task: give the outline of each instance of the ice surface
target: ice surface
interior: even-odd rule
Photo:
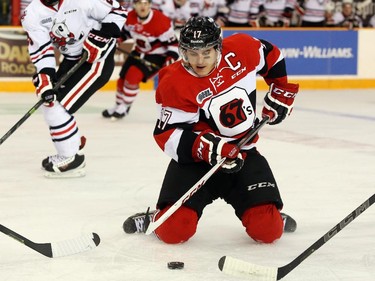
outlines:
[[[229,206],[218,200],[206,208],[200,221],[196,235],[187,243],[179,245],[165,245],[152,236],[138,235],[126,235],[122,230],[122,223],[130,215],[154,206],[169,158],[159,150],[152,137],[156,114],[152,92],[142,92],[126,118],[118,122],[111,122],[101,117],[101,111],[114,103],[114,94],[102,92],[96,94],[76,115],[79,128],[87,138],[85,153],[87,161],[86,177],[75,179],[45,179],[40,166],[42,158],[55,152],[41,114],[37,111],[0,146],[0,223],[39,243],[65,240],[93,232],[100,234],[101,243],[96,249],[72,256],[49,259],[0,233],[0,281],[126,281],[161,280],[194,281],[198,280],[233,281],[241,279],[224,275],[216,265],[221,256],[228,255],[261,265],[272,266],[283,266],[291,261],[375,192],[375,94],[373,90],[301,91],[298,95],[292,116],[279,126],[267,126],[262,130],[258,148],[268,160],[278,181],[285,205],[284,210],[298,221],[298,230],[292,234],[286,234],[273,245],[260,245],[250,240]],[[372,281],[375,277],[375,209],[374,205],[283,279],[293,281]],[[0,93],[0,138],[37,102],[34,94]],[[168,270],[168,261],[184,261],[184,270]],[[264,94],[259,92],[259,103]]]

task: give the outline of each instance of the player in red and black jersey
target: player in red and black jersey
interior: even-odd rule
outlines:
[[[128,17],[122,31],[123,39],[133,38],[134,42],[134,49],[128,57],[121,69],[117,83],[116,101],[114,106],[102,112],[104,118],[119,119],[127,115],[132,104],[138,95],[140,83],[145,82],[155,75],[162,67],[178,59],[178,43],[171,20],[160,11],[151,9],[151,0],[135,0],[133,3],[133,9],[128,13]]]
[[[264,40],[260,40],[244,34],[235,34],[222,40],[220,27],[210,17],[194,17],[189,20],[180,33],[179,49],[182,60],[162,69],[159,73],[159,82],[156,92],[156,100],[160,113],[154,132],[154,138],[161,149],[172,158],[166,172],[157,203],[157,210],[153,215],[154,220],[158,219],[215,165],[223,158],[227,159],[218,172],[212,175],[210,179],[163,223],[154,232],[165,243],[178,243],[185,242],[195,234],[198,222],[204,208],[218,198],[222,198],[233,207],[236,215],[251,238],[259,242],[270,243],[280,238],[283,231],[294,231],[296,225],[292,218],[280,212],[283,204],[275,178],[267,161],[256,149],[257,135],[238,151],[236,143],[258,123],[256,103],[256,76],[261,75],[270,87],[265,97],[265,104],[261,112],[263,116],[269,116],[269,125],[280,124],[291,112],[299,86],[288,82],[285,61],[278,47]],[[124,224],[124,229],[127,233],[139,231],[144,214],[138,214],[127,219]]]

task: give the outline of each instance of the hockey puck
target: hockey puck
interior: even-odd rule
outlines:
[[[168,266],[169,269],[183,269],[184,267],[184,262],[172,261],[174,262],[168,262],[167,266]]]

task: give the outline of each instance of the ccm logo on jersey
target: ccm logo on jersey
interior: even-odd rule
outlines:
[[[292,93],[276,87],[275,85],[272,91],[274,94],[281,95],[287,98],[295,98],[295,97],[297,93]]]
[[[98,35],[92,34],[94,33],[90,33],[89,32],[88,37],[93,38],[95,38],[93,39],[99,42],[107,43],[112,39],[108,38],[105,38]]]
[[[246,69],[246,65],[245,67],[241,69],[231,76],[232,79],[234,79],[240,75],[244,72],[245,72],[247,68]]]
[[[261,188],[274,187],[276,187],[275,184],[268,182],[260,182],[262,183],[258,183],[248,186],[248,191],[250,191]]]

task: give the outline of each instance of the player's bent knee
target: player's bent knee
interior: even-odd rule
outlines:
[[[125,85],[129,88],[135,87],[139,87],[139,83],[141,83],[144,75],[142,71],[137,67],[135,66],[131,66],[125,76]]]
[[[155,230],[155,233],[160,240],[166,243],[170,244],[174,244],[186,242],[189,239],[195,234],[198,222],[198,217],[197,213],[193,210],[182,205],[177,211]],[[159,212],[156,216],[156,220],[169,209],[170,208],[165,208]]]
[[[280,238],[283,232],[283,221],[280,213],[274,204],[266,204],[250,208],[246,210],[242,217],[242,223],[245,228],[247,233],[250,237],[256,241],[264,243],[271,243]]]

